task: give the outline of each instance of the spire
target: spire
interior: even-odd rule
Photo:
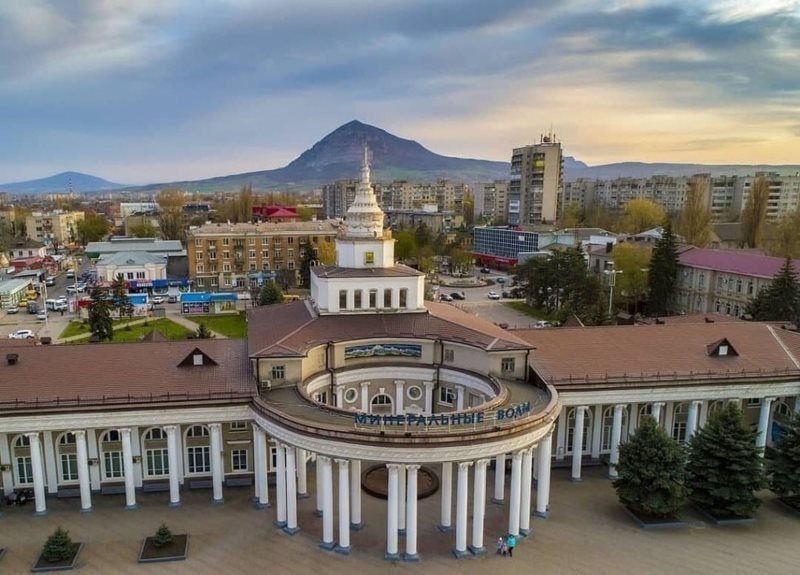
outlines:
[[[369,149],[365,145],[363,162],[361,170],[361,180],[357,187],[354,201],[346,213],[347,237],[375,238],[382,237],[384,214],[378,204],[370,182]]]

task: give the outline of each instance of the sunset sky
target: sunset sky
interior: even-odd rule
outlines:
[[[354,119],[373,124],[446,155],[508,160],[513,147],[533,142],[552,125],[567,154],[590,164],[632,160],[717,163],[800,163],[800,0],[724,0],[656,2],[631,0],[422,0],[135,0],[7,0],[0,3],[0,182],[22,180],[74,169],[126,184],[188,179],[281,167],[339,125]]]

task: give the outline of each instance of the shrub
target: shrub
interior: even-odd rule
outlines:
[[[158,529],[153,539],[153,545],[157,548],[161,548],[170,544],[173,542],[173,536],[170,530],[164,522]]]
[[[652,417],[645,416],[636,431],[619,450],[619,462],[616,467],[619,474],[613,485],[621,502],[642,518],[669,519],[677,517],[687,495],[684,485],[685,454],[681,446],[660,427]]]
[[[69,536],[68,531],[64,530],[59,526],[51,536],[47,540],[43,548],[42,555],[48,562],[56,562],[68,559],[73,555],[74,547],[72,540]]]
[[[693,437],[689,444],[689,459],[687,467],[687,485],[691,502],[717,518],[740,518],[751,517],[761,504],[754,492],[764,486],[764,470],[760,450],[755,444],[756,433],[745,426],[741,413],[735,405],[728,403],[724,408],[712,414],[706,426]]]
[[[783,500],[796,508],[800,508],[800,415],[794,415],[789,423],[786,433],[776,440],[774,447],[767,449],[766,460],[770,489]]]

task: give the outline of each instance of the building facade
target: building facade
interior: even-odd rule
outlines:
[[[78,239],[78,223],[84,219],[84,212],[78,211],[66,211],[56,210],[51,212],[32,212],[26,219],[26,231],[28,238],[38,241],[50,246],[61,246],[74,244]]]
[[[112,282],[121,274],[126,281],[135,281],[139,284],[153,283],[157,280],[167,280],[167,261],[165,257],[153,255],[146,252],[120,252],[115,254],[102,256],[96,263],[97,276],[99,281]]]
[[[509,182],[506,180],[496,180],[489,183],[475,184],[475,190],[476,204],[481,200],[480,206],[481,210],[477,215],[485,218],[493,225],[501,225],[505,224],[508,210],[508,190]]]
[[[551,135],[542,137],[541,143],[514,149],[512,153],[510,178],[508,190],[507,223],[512,226],[525,225],[532,225],[555,222],[557,215],[558,199],[561,192],[563,168],[561,144]]]

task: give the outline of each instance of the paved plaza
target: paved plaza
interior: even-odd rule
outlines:
[[[385,502],[363,494],[365,528],[352,534],[353,554],[345,557],[316,548],[321,536],[321,520],[313,515],[314,501],[313,472],[309,477],[310,498],[299,500],[300,533],[290,537],[273,527],[274,507],[261,511],[251,508],[249,488],[226,489],[224,506],[211,506],[208,490],[186,491],[182,508],[167,508],[168,493],[142,494],[138,511],[124,512],[124,496],[95,497],[95,512],[81,516],[77,498],[49,501],[49,515],[40,518],[31,516],[32,507],[4,508],[0,523],[0,546],[9,550],[0,563],[0,574],[26,573],[48,535],[59,525],[69,529],[74,540],[86,543],[77,572],[88,574],[187,574],[314,573],[324,569],[325,575],[390,572],[498,575],[516,573],[577,574],[752,574],[787,575],[797,573],[800,562],[800,519],[779,508],[767,493],[756,524],[715,528],[701,521],[694,512],[686,511],[687,528],[677,530],[645,531],[635,527],[620,507],[602,468],[589,468],[582,483],[569,482],[567,469],[553,469],[551,518],[533,520],[534,535],[520,543],[513,559],[495,558],[493,544],[507,522],[502,506],[487,504],[485,541],[490,553],[486,557],[456,560],[450,554],[455,536],[436,531],[439,514],[439,493],[420,502],[420,564],[387,564],[383,559],[385,540]],[[142,537],[154,533],[161,521],[166,521],[174,533],[190,533],[189,559],[184,562],[137,565],[136,558]]]

